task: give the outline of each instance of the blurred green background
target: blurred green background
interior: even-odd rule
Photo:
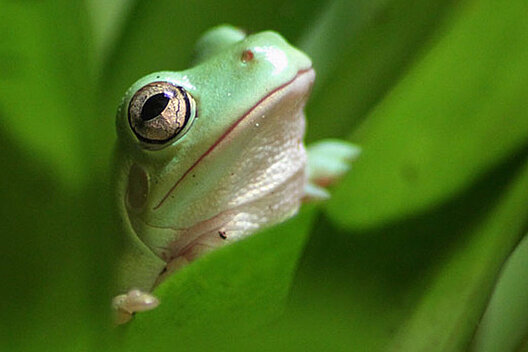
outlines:
[[[143,0],[0,0],[0,157],[2,173],[0,232],[4,249],[0,257],[1,291],[0,351],[166,351],[208,350],[397,351],[528,351],[528,240],[522,240],[528,229],[528,5],[525,0],[502,2],[490,0],[317,0],[212,1]],[[114,113],[124,90],[139,77],[157,70],[186,69],[196,39],[209,27],[227,22],[253,32],[273,28],[312,57],[318,76],[307,111],[308,123],[307,143],[325,137],[344,137],[362,146],[363,154],[346,178],[332,190],[332,199],[324,205],[306,207],[291,221],[211,254],[185,268],[155,292],[163,300],[160,309],[140,315],[123,329],[109,329],[110,285],[119,239],[114,221],[109,159],[115,138]]]

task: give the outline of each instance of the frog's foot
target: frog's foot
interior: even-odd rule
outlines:
[[[139,290],[132,290],[125,294],[115,296],[112,302],[115,317],[114,321],[116,325],[124,324],[131,320],[134,313],[137,312],[147,311],[156,308],[159,304],[159,300],[149,293],[143,292]]]
[[[350,164],[360,155],[360,148],[348,142],[332,139],[327,139],[313,144],[307,147],[308,159],[307,176],[308,174],[308,182],[305,188],[305,195],[304,200],[323,200],[329,198],[329,192],[324,188],[334,183],[346,173],[350,168]]]

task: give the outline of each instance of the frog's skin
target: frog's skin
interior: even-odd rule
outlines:
[[[197,44],[193,68],[179,72],[157,72],[140,79],[126,93],[117,114],[118,141],[115,152],[115,184],[118,210],[121,217],[124,248],[119,262],[117,291],[121,294],[114,302],[117,310],[127,314],[157,306],[157,301],[148,293],[168,274],[210,250],[245,237],[260,229],[283,221],[298,212],[302,199],[328,197],[323,187],[348,169],[348,161],[357,154],[357,148],[340,141],[321,142],[313,148],[314,162],[308,166],[307,155],[303,142],[305,123],[303,109],[309,95],[315,76],[311,61],[306,55],[288,44],[281,36],[273,32],[264,32],[248,36],[231,26],[221,26],[208,31]],[[146,137],[134,130],[133,121],[155,121],[154,113],[142,118],[149,95],[137,98],[138,91],[152,82],[168,82],[185,90],[173,111],[185,111],[189,118],[181,131],[163,143],[158,141],[169,135],[162,127],[159,135],[155,123]],[[158,139],[155,143],[149,141],[150,133]],[[162,86],[151,95],[164,91]]]

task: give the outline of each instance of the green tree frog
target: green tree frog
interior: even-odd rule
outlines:
[[[151,309],[159,303],[149,292],[168,275],[209,251],[252,234],[261,229],[283,221],[297,212],[303,199],[328,197],[323,187],[348,169],[348,162],[358,154],[358,148],[336,140],[320,142],[306,150],[303,144],[305,121],[303,109],[316,76],[310,59],[274,32],[265,32],[249,35],[231,26],[219,26],[205,33],[197,44],[193,68],[179,72],[156,72],[141,78],[126,92],[117,114],[117,145],[115,151],[115,186],[123,236],[123,250],[118,264],[117,295],[113,303],[119,322],[126,322],[134,312]]]

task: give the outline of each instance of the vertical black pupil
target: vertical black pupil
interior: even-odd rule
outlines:
[[[147,99],[143,106],[140,117],[144,121],[150,120],[154,118],[164,111],[171,98],[164,93],[160,93],[154,95]]]

